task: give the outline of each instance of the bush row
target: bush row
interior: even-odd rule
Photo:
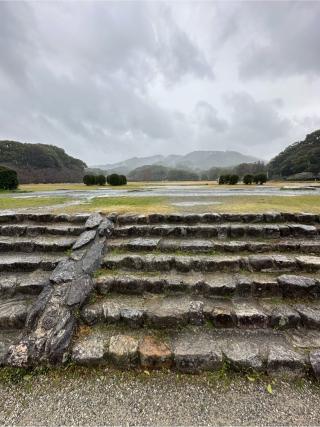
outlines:
[[[83,177],[83,183],[89,186],[92,185],[98,185],[102,186],[106,184],[107,183],[112,186],[123,185],[127,184],[127,180],[126,176],[122,175],[114,174],[108,175],[106,178],[104,174],[98,175],[88,174]]]
[[[263,173],[255,175],[248,174],[243,177],[243,183],[247,185],[251,184],[253,183],[262,185],[267,182],[267,175]],[[239,176],[234,174],[232,175],[221,175],[219,178],[219,184],[225,184],[234,185],[238,183],[239,181]]]

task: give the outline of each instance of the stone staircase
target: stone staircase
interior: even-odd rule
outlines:
[[[107,241],[107,251],[102,263],[102,268],[96,275],[94,292],[81,310],[79,328],[72,347],[73,362],[84,364],[103,364],[110,363],[125,367],[161,368],[168,367],[186,372],[213,371],[228,367],[238,370],[259,371],[275,374],[303,375],[312,370],[318,377],[320,370],[320,216],[311,214],[215,214],[197,215],[128,215],[114,216],[115,227],[112,236]]]
[[[0,215],[0,365],[4,364],[4,358],[10,345],[18,341],[24,331],[26,319],[31,308],[44,288],[48,285],[51,272],[55,269],[59,262],[67,258],[67,254],[74,244],[78,237],[83,231],[88,215],[77,215],[73,216],[45,214],[26,214],[6,213]]]

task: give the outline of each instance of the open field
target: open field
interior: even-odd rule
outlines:
[[[60,212],[78,212],[93,211],[126,213],[127,212],[147,214],[153,212],[167,213],[172,212],[248,212],[285,211],[289,212],[304,211],[320,213],[320,188],[314,183],[297,182],[293,183],[283,182],[271,182],[264,186],[248,185],[219,185],[215,182],[198,182],[136,182],[130,183],[126,186],[113,187],[109,186],[97,186],[89,187],[82,184],[49,184],[21,185],[17,192],[0,192],[0,209],[38,209],[43,207]],[[309,190],[308,186],[312,184],[316,189]],[[284,190],[281,188],[290,186],[290,190]]]
[[[106,187],[111,190],[124,189],[142,189],[148,187],[164,187],[169,185],[182,187],[187,186],[208,186],[211,188],[243,188],[248,189],[257,187],[254,185],[237,184],[236,186],[224,185],[220,185],[215,181],[179,181],[161,182],[154,181],[150,182],[130,182],[125,186],[117,186],[113,187],[108,185],[104,187],[98,186],[91,186],[89,187],[82,183],[73,183],[51,184],[23,184],[19,186],[20,191],[29,191],[27,192],[44,191],[69,190],[75,190],[79,191],[84,190],[100,190]],[[285,186],[299,187],[309,185],[320,185],[319,183],[293,182],[277,181],[273,181],[265,184],[265,187],[271,186],[278,188]]]

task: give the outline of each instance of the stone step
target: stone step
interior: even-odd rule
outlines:
[[[140,237],[136,238],[111,238],[107,244],[109,249],[113,250],[132,251],[140,252],[147,251],[175,252],[173,251],[206,253],[211,252],[233,253],[246,252],[259,253],[274,252],[278,251],[283,252],[296,252],[312,254],[320,254],[320,239],[299,240],[295,238],[280,240],[225,240],[199,239],[185,239],[179,238],[175,239],[169,238],[153,238]]]
[[[5,358],[7,353],[10,346],[18,342],[22,336],[22,331],[20,330],[4,330],[0,331],[0,366],[3,366],[5,363]]]
[[[45,234],[50,235],[56,235],[77,236],[81,234],[85,229],[85,225],[63,223],[45,224],[36,224],[29,222],[9,224],[0,224],[0,236],[37,236]]]
[[[149,327],[158,328],[179,328],[191,325],[202,325],[208,322],[216,328],[284,328],[293,328],[301,326],[318,329],[320,325],[320,303],[308,303],[301,304],[294,302],[274,302],[271,298],[258,301],[238,298],[232,300],[205,298],[201,296],[193,297],[189,295],[182,296],[172,295],[149,295],[137,296],[111,295],[98,299],[98,301],[87,305],[82,309],[81,316],[84,323],[91,325],[100,323],[105,324],[123,324],[133,328]]]
[[[192,271],[203,272],[216,272],[220,271],[231,272],[239,272],[240,270],[256,272],[273,272],[320,271],[320,256],[297,255],[281,255],[277,254],[257,255],[242,256],[232,255],[225,256],[215,255],[181,255],[157,254],[135,255],[128,253],[114,254],[111,252],[106,255],[103,261],[102,266],[109,269],[126,269],[142,271],[161,271],[166,272],[173,270],[180,272],[188,272]]]
[[[281,223],[286,222],[310,224],[316,224],[320,222],[320,214],[302,213],[284,213],[270,212],[262,214],[252,213],[244,213],[240,214],[236,213],[225,213],[183,214],[160,214],[140,215],[128,214],[118,215],[116,219],[119,225],[136,224],[155,224],[164,223],[175,224],[179,223],[194,224],[213,224],[225,222],[259,223]]]
[[[12,223],[19,222],[17,223],[27,222],[31,222],[35,224],[42,223],[63,223],[80,224],[84,224],[87,220],[91,214],[77,214],[73,215],[63,214],[41,213],[27,213],[5,212],[0,214],[0,223]]]
[[[27,315],[32,303],[36,300],[30,297],[17,297],[15,298],[0,299],[0,329],[21,329],[24,327]]]
[[[29,253],[37,251],[54,252],[65,251],[71,248],[76,241],[76,237],[46,236],[40,236],[35,237],[7,236],[0,236],[0,252],[7,252],[11,251],[20,252],[25,252]]]
[[[268,330],[215,329],[206,327],[193,326],[185,330],[168,330],[160,335],[156,330],[134,330],[114,327],[106,329],[94,328],[88,334],[77,339],[72,348],[72,359],[74,363],[85,365],[111,364],[124,368],[135,368],[152,369],[171,368],[182,372],[197,373],[204,371],[222,371],[231,370],[249,372],[259,372],[277,376],[281,375],[300,376],[306,375],[313,367],[317,375],[317,348],[320,344],[320,334],[317,330],[315,337],[306,342],[307,346],[303,348],[294,346],[291,335],[282,331]],[[302,329],[300,332],[306,337],[307,333]]]
[[[11,252],[7,253],[0,253],[0,272],[14,272],[29,271],[33,271],[37,269],[48,270],[53,270],[61,260],[66,259],[65,255],[53,253],[46,253],[48,254],[33,252],[35,253],[22,253]]]
[[[23,273],[24,272],[8,273],[0,273],[0,296],[13,296],[21,294],[21,295],[25,294],[38,295],[49,281],[51,273],[51,271],[35,270],[35,271]]]
[[[151,273],[145,272],[142,274],[138,272],[118,271],[105,270],[100,272],[99,276],[95,280],[95,285],[98,293],[102,295],[107,295],[113,293],[135,295],[141,295],[145,293],[164,294],[172,294],[185,293],[193,295],[198,295],[218,297],[231,297],[236,296],[250,298],[250,297],[263,298],[269,297],[288,298],[302,298],[317,299],[320,295],[320,276],[300,275],[256,273],[239,274],[225,273],[212,273],[202,274],[201,272],[181,273],[175,273],[171,272],[163,274]]]
[[[119,226],[114,229],[113,234],[114,237],[166,237],[178,237],[209,238],[225,239],[228,238],[237,239],[241,238],[277,239],[284,237],[299,238],[314,238],[319,237],[320,225],[290,224],[253,224],[226,223],[222,224],[200,224],[196,225],[182,224],[128,225]]]

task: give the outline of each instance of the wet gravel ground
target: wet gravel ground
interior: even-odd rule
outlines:
[[[122,372],[102,369],[89,371],[81,369],[72,373],[58,372],[51,372],[33,377],[27,377],[17,384],[0,383],[0,425],[115,425],[275,425],[320,425],[320,387],[312,381],[290,381],[278,380],[272,385],[273,395],[266,390],[269,380],[258,380],[251,382],[244,376],[220,380],[214,379],[209,375],[192,376],[178,375],[174,373],[138,373]]]

